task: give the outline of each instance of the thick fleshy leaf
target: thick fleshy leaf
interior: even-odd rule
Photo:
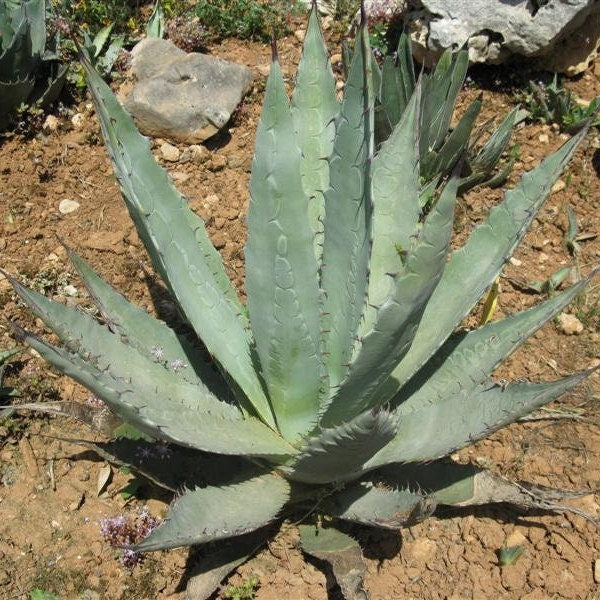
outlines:
[[[460,51],[454,56],[448,49],[439,60],[433,73],[423,78],[423,84],[421,121],[420,152],[423,163],[422,168],[426,166],[431,150],[437,152],[446,138],[458,96],[466,75],[468,64],[468,52]]]
[[[325,235],[323,253],[322,286],[325,291],[325,316],[324,320],[326,359],[331,385],[335,388],[344,377],[351,357],[355,334],[366,303],[371,229],[371,162],[373,157],[374,99],[371,75],[371,55],[366,28],[364,24],[359,30],[340,114],[336,120],[336,135],[333,152],[329,162],[330,172],[330,186],[325,193]]]
[[[475,229],[466,244],[452,254],[440,281],[427,306],[409,353],[393,372],[382,392],[384,398],[389,399],[423,366],[445,341],[477,302],[496,278],[524,235],[549,193],[554,183],[566,166],[586,133],[585,129],[565,144],[555,153],[546,158],[539,167],[524,175],[517,187],[506,193],[504,202],[492,209],[486,222]]]
[[[145,552],[204,543],[237,536],[253,531],[269,523],[277,517],[289,498],[290,486],[284,479],[276,475],[266,474],[222,487],[199,487],[186,491],[175,500],[165,521],[146,538],[132,548],[136,551]]]
[[[68,255],[111,331],[119,333],[125,341],[147,357],[156,360],[157,353],[162,356],[160,362],[176,369],[179,375],[188,382],[195,383],[199,380],[221,399],[228,399],[231,394],[219,373],[202,357],[203,351],[184,335],[178,335],[162,321],[155,318],[130,302],[95,273],[83,259],[67,248]]]
[[[245,251],[246,263],[246,284],[250,320],[263,375],[278,428],[285,438],[296,439],[315,427],[320,404],[322,367],[320,341],[320,317],[322,300],[319,285],[318,268],[313,246],[314,234],[310,227],[308,215],[308,198],[304,191],[300,174],[302,154],[298,145],[284,83],[278,62],[274,60],[267,84],[263,110],[258,130],[250,185],[251,199],[248,218],[248,240]]]
[[[473,331],[452,336],[432,358],[399,393],[392,403],[403,413],[421,409],[428,404],[441,403],[448,396],[459,393],[467,394],[489,378],[492,373],[500,364],[545,323],[556,315],[586,288],[596,271],[589,276],[567,290],[532,308],[509,316],[504,319],[491,322]]]
[[[334,576],[341,590],[345,600],[364,600],[368,598],[363,586],[363,579],[366,574],[367,568],[362,556],[362,552],[358,542],[348,535],[332,527],[323,528],[310,525],[299,525],[301,547],[304,552],[320,560],[325,561],[331,565]]]
[[[153,438],[164,440],[187,447],[221,454],[265,457],[276,462],[282,461],[285,457],[293,454],[297,451],[286,443],[259,420],[251,417],[243,418],[235,408],[223,403],[208,402],[199,402],[198,410],[177,402],[177,398],[156,393],[150,384],[144,389],[134,391],[129,382],[117,379],[108,372],[103,371],[76,355],[48,344],[28,333],[24,333],[21,338],[45,359],[58,370],[84,386],[101,399],[122,419]],[[231,431],[237,432],[232,440]]]
[[[257,413],[267,424],[274,425],[272,413],[251,359],[249,333],[244,329],[243,309],[224,270],[220,257],[210,242],[201,219],[190,210],[185,200],[171,184],[165,171],[158,166],[151,154],[148,140],[139,134],[132,120],[86,58],[82,56],[82,61],[104,135],[123,195],[131,216],[155,266],[194,329],[209,351],[235,380],[245,394],[246,409]]]
[[[404,32],[400,35],[397,51],[397,63],[398,69],[397,74],[401,83],[400,87],[403,91],[402,96],[403,102],[406,106],[414,92],[417,82],[415,74],[410,35]]]
[[[11,279],[14,289],[38,316],[52,329],[75,357],[46,345],[44,357],[61,371],[81,383],[101,398],[123,419],[139,427],[139,419],[149,434],[163,439],[166,432],[170,441],[208,451],[229,454],[245,454],[248,449],[256,449],[250,453],[262,455],[262,449],[271,448],[266,453],[278,455],[294,454],[294,449],[283,441],[281,437],[257,419],[250,417],[244,419],[237,408],[218,399],[201,383],[192,384],[180,377],[176,371],[150,359],[122,341],[120,336],[111,332],[88,315],[48,299],[44,296],[26,288]],[[38,341],[27,338],[27,342],[41,352]],[[235,445],[230,438],[232,430],[236,430]],[[164,432],[157,435],[156,428]]]
[[[458,449],[469,445],[541,407],[551,402],[583,381],[592,371],[585,371],[553,382],[539,383],[518,382],[505,385],[490,383],[481,384],[471,393],[460,392],[444,398],[420,408],[404,412],[402,406],[398,409],[399,423],[397,436],[366,465],[367,469],[394,462],[404,463],[430,461],[447,455]]]
[[[408,258],[405,271],[395,277],[393,293],[377,309],[376,319],[371,331],[361,340],[358,352],[353,360],[347,377],[337,391],[321,420],[322,425],[326,427],[343,422],[367,409],[380,403],[378,389],[410,348],[415,332],[428,301],[443,273],[451,235],[458,181],[455,177],[446,186],[440,198],[427,218],[413,253]]]
[[[521,111],[520,107],[516,107],[510,111],[498,128],[492,134],[488,140],[482,147],[470,162],[470,166],[473,172],[481,172],[490,174],[495,165],[496,165],[507,148],[510,141],[513,129],[519,118]]]
[[[378,481],[364,480],[347,485],[344,489],[325,499],[322,503],[321,508],[332,516],[345,521],[388,529],[397,530],[416,523],[431,515],[435,509],[436,505],[435,501],[420,491],[417,485],[411,480],[391,486],[387,483],[382,483]]]
[[[377,308],[385,302],[394,290],[394,279],[404,268],[402,256],[410,254],[417,239],[417,229],[421,212],[419,203],[420,177],[419,173],[418,130],[420,99],[418,87],[396,128],[382,146],[373,161],[373,233],[368,292],[368,302],[364,317],[359,326],[359,334],[363,335],[370,330],[376,318]]]
[[[410,465],[392,465],[385,467],[370,475],[373,481],[384,487],[395,488],[406,486],[418,489],[429,498],[431,502],[441,505],[461,507],[503,503],[512,505],[521,509],[531,509],[572,512],[591,519],[589,515],[575,508],[557,504],[558,501],[582,496],[582,492],[534,485],[522,482],[513,482],[489,472],[470,465],[462,465],[442,459],[428,464]]]
[[[333,149],[333,142],[335,134],[335,119],[340,109],[335,90],[335,80],[319,23],[316,5],[314,5],[311,12],[296,77],[296,83],[292,97],[291,105],[292,115],[302,155],[300,168],[303,188],[309,200],[309,218],[315,239],[315,254],[320,263],[322,253],[323,235],[324,201],[323,192],[329,185],[329,168],[327,160]]]
[[[470,135],[476,119],[481,111],[482,101],[479,99],[473,102],[467,109],[456,126],[452,131],[430,165],[425,165],[424,169],[420,173],[427,182],[440,173],[447,173],[451,171],[459,161],[466,153]]]
[[[302,451],[290,466],[281,469],[291,479],[305,483],[320,484],[345,480],[360,472],[364,463],[394,438],[397,430],[397,422],[387,411],[369,411],[340,426],[324,430],[304,443]]]

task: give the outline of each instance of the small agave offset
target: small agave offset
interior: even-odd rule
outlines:
[[[111,158],[129,211],[157,271],[185,319],[186,328],[172,328],[127,301],[71,252],[73,262],[102,314],[102,321],[49,299],[11,280],[18,294],[63,342],[57,348],[23,330],[22,338],[56,368],[83,384],[124,420],[150,437],[173,444],[169,470],[180,490],[165,521],[133,549],[147,551],[214,542],[240,536],[234,544],[220,543],[212,547],[205,570],[223,575],[257,548],[256,538],[266,537],[265,526],[290,516],[300,521],[303,550],[330,562],[347,598],[361,597],[361,554],[354,539],[337,528],[345,522],[395,530],[431,515],[438,505],[464,506],[498,501],[545,509],[558,508],[540,491],[507,482],[482,470],[444,458],[566,393],[589,375],[586,371],[553,382],[497,384],[489,377],[500,362],[586,288],[588,278],[535,307],[467,332],[456,328],[498,276],[586,132],[577,135],[521,180],[458,251],[449,252],[458,179],[450,178],[427,216],[420,211],[419,152],[420,88],[418,84],[398,124],[379,148],[375,148],[371,53],[365,23],[359,31],[342,101],[338,101],[317,15],[313,7],[291,102],[275,55],[268,81],[251,174],[246,261],[247,308],[241,304],[203,225],[154,160],[146,140],[86,59],[82,59]]]

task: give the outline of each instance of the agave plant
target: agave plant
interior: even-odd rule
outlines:
[[[482,107],[481,97],[472,102],[454,127],[450,128],[458,97],[466,78],[468,63],[468,53],[465,49],[454,53],[446,49],[431,73],[424,73],[420,80],[422,89],[421,100],[419,146],[420,154],[420,171],[426,192],[422,197],[429,198],[429,193],[445,176],[449,175],[460,159],[464,158],[459,190],[464,191],[478,184],[497,186],[504,182],[512,170],[515,158],[513,155],[498,168],[502,155],[506,152],[515,125],[524,118],[524,112],[517,107],[508,114],[497,129],[492,131],[493,118],[474,130],[474,126]],[[410,37],[403,32],[395,56],[385,56],[381,68],[373,62],[374,87],[376,99],[375,112],[375,140],[376,146],[388,138],[399,122],[414,92],[417,82],[414,69]],[[479,144],[482,134],[492,132],[485,144]]]
[[[82,58],[104,135],[125,201],[151,259],[194,335],[184,334],[128,302],[72,252],[73,262],[102,314],[102,321],[51,300],[10,279],[17,293],[62,340],[59,348],[21,329],[21,337],[50,363],[103,399],[117,415],[150,437],[172,443],[169,472],[179,480],[164,486],[180,489],[167,519],[133,550],[149,551],[242,537],[236,544],[212,551],[205,568],[218,579],[257,547],[251,532],[264,537],[266,525],[293,515],[300,519],[303,549],[330,561],[347,597],[361,597],[361,554],[355,541],[338,528],[347,522],[395,530],[431,515],[437,506],[508,502],[527,507],[554,508],[542,492],[510,483],[481,470],[444,459],[449,454],[480,439],[567,392],[586,377],[586,371],[553,382],[497,384],[489,377],[498,364],[585,288],[587,279],[533,308],[468,332],[454,331],[500,273],[584,135],[583,131],[521,180],[459,250],[449,253],[458,177],[450,177],[433,209],[423,218],[419,204],[419,156],[422,89],[418,83],[393,131],[375,152],[373,66],[365,23],[361,26],[342,102],[338,102],[316,11],[313,6],[292,99],[288,99],[276,52],[268,79],[251,175],[246,258],[247,309],[241,304],[203,225],[152,157],[148,143],[88,61]],[[316,527],[318,514],[330,517]]]
[[[60,65],[56,51],[56,38],[47,43],[46,26],[46,6],[44,0],[0,0],[0,127],[4,127],[8,122],[8,115],[24,102],[37,103],[44,106],[56,100],[62,88],[68,66]]]

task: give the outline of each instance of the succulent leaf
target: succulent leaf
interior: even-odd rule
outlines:
[[[125,342],[149,358],[153,358],[153,348],[160,349],[163,356],[163,362],[175,369],[182,378],[191,383],[203,382],[211,391],[223,399],[228,398],[229,392],[223,379],[203,358],[197,343],[195,344],[183,335],[178,335],[163,322],[153,317],[144,310],[130,302],[96,274],[83,259],[67,248],[69,256],[92,298],[99,309],[110,330],[119,333]],[[152,348],[148,344],[148,340],[152,340]]]
[[[237,408],[219,400],[201,383],[193,384],[187,382],[161,364],[145,357],[134,348],[122,342],[120,337],[85,314],[48,299],[44,296],[26,288],[11,279],[14,289],[39,317],[48,324],[72,353],[80,355],[78,360],[49,346],[45,349],[46,359],[59,369],[94,391],[125,420],[137,426],[141,419],[148,434],[164,439],[166,434],[170,441],[203,450],[227,454],[250,453],[257,455],[287,455],[295,453],[280,437],[257,419],[250,417],[244,419]],[[85,365],[89,367],[80,377],[76,371]],[[98,379],[107,388],[105,393],[94,381]],[[235,440],[231,440],[227,432],[236,429]],[[133,387],[128,383],[134,380],[137,384]]]
[[[439,284],[429,300],[409,353],[394,370],[382,394],[389,400],[439,348],[494,281],[520,241],[547,197],[553,184],[567,165],[585,134],[585,129],[567,142],[556,152],[548,157],[535,169],[525,174],[515,188],[506,192],[505,200],[490,211],[487,221],[475,229],[464,246],[452,253]]]
[[[460,89],[465,79],[468,65],[468,52],[457,52],[454,61],[451,51],[447,49],[439,60],[433,73],[423,79],[423,92],[422,97],[423,101],[422,112],[423,134],[420,139],[420,153],[423,161],[426,161],[432,150],[437,152],[442,145],[448,131]]]
[[[511,111],[507,115],[498,128],[492,134],[488,140],[470,162],[471,170],[475,173],[482,172],[489,175],[499,160],[502,154],[507,148],[510,141],[513,129],[521,113],[521,109],[517,106]]]
[[[323,193],[329,184],[329,169],[327,159],[332,152],[335,133],[335,119],[340,109],[335,92],[335,80],[319,23],[317,7],[313,6],[310,15],[301,58],[298,67],[295,86],[291,103],[292,115],[302,155],[300,169],[304,191],[309,200],[309,219],[315,238],[315,255],[320,262],[322,252],[323,236],[324,200]]]
[[[480,98],[473,102],[467,109],[456,126],[450,134],[437,154],[430,153],[430,156],[436,156],[429,168],[425,164],[422,175],[426,180],[430,180],[440,173],[450,172],[455,166],[466,152],[468,145],[469,137],[475,122],[481,110],[482,102]]]
[[[353,342],[364,307],[367,293],[371,222],[371,161],[373,156],[374,100],[372,87],[371,66],[372,61],[366,28],[363,24],[360,30],[346,86],[340,113],[336,121],[336,136],[332,155],[329,161],[330,175],[330,186],[325,192],[325,236],[323,252],[322,285],[326,295],[324,304],[326,316],[324,320],[326,360],[331,386],[335,388],[344,377],[352,354]]]
[[[373,203],[375,208],[373,216],[373,234],[368,293],[368,304],[359,328],[359,335],[363,335],[371,329],[376,317],[377,307],[387,300],[394,288],[394,278],[403,268],[403,262],[398,250],[408,256],[412,250],[418,236],[418,227],[421,211],[418,198],[420,186],[419,179],[418,129],[420,98],[420,88],[412,97],[395,130],[383,144],[373,161]]]
[[[255,530],[271,522],[280,512],[289,498],[290,487],[286,480],[276,475],[267,474],[253,477],[241,482],[221,487],[210,486],[186,491],[176,499],[170,510],[169,517],[145,539],[132,548],[136,551],[150,551],[198,544],[238,536]]]
[[[555,316],[578,295],[583,292],[597,271],[594,271],[587,277],[567,290],[532,308],[489,323],[468,333],[460,333],[450,337],[444,345],[425,366],[401,391],[393,401],[400,414],[419,409],[428,404],[440,402],[449,395],[460,393],[469,393],[478,385],[486,381],[497,367],[543,325]]]
[[[368,411],[351,420],[336,427],[324,430],[305,441],[301,453],[295,458],[290,468],[282,468],[282,472],[294,480],[312,484],[342,481],[360,473],[362,467],[377,451],[385,446],[396,434],[398,423],[387,411]]]
[[[396,437],[371,460],[364,466],[367,470],[384,464],[393,463],[425,462],[440,458],[481,439],[537,409],[551,402],[583,381],[591,372],[585,371],[556,381],[540,383],[515,382],[505,385],[488,382],[481,384],[472,392],[461,392],[442,398],[437,402],[398,415],[400,419]],[[418,430],[418,437],[412,434]]]
[[[571,511],[592,520],[589,515],[573,507],[557,504],[561,500],[580,496],[581,492],[538,486],[521,482],[513,482],[489,472],[469,465],[463,465],[444,460],[440,460],[426,464],[392,465],[380,469],[370,476],[381,485],[393,488],[407,486],[416,487],[439,505],[461,507],[503,503],[512,505],[521,509],[533,509]]]
[[[296,137],[283,79],[278,63],[274,60],[268,80],[263,111],[257,134],[257,143],[250,184],[251,198],[248,220],[249,237],[246,247],[246,285],[250,318],[262,371],[279,431],[288,439],[294,439],[315,427],[320,403],[322,365],[320,349],[320,295],[318,269],[313,247],[314,234],[309,225],[308,214],[308,199],[304,192],[300,175],[302,156]]]
[[[249,405],[244,408],[255,411],[268,425],[275,425],[270,407],[252,363],[249,336],[240,317],[243,310],[225,273],[221,259],[209,240],[202,220],[194,215],[184,199],[171,184],[164,170],[159,167],[150,153],[147,139],[139,134],[131,118],[124,110],[86,58],[82,56],[81,60],[85,70],[89,88],[94,98],[103,132],[125,200],[138,231],[157,269],[198,335],[211,353],[221,365],[237,382],[246,395]]]
[[[325,528],[308,525],[299,525],[301,547],[304,552],[320,560],[330,564],[335,578],[341,590],[345,600],[364,600],[368,598],[363,586],[363,579],[367,571],[360,546],[357,541],[348,535],[331,526]]]
[[[386,140],[399,122],[403,115],[414,92],[417,83],[415,77],[411,46],[409,37],[402,32],[395,57],[385,55],[381,71],[381,82],[379,88],[376,88],[378,101],[377,112],[381,113],[376,128],[376,145],[379,146],[381,142]]]
[[[408,486],[412,481],[403,482],[404,488],[396,485],[393,487],[386,483],[374,482],[365,480],[349,484],[346,488],[325,499],[321,506],[333,516],[345,521],[388,529],[397,530],[420,521],[431,515],[436,507],[436,502],[419,491],[417,485],[413,486],[413,492]]]
[[[413,252],[408,258],[405,270],[395,278],[393,293],[377,309],[376,319],[371,331],[361,340],[358,352],[353,360],[347,377],[341,385],[322,418],[321,423],[325,427],[341,423],[366,409],[380,404],[378,390],[409,349],[424,310],[444,271],[448,249],[451,237],[458,180],[454,178],[446,186],[440,198],[425,221],[420,237]]]

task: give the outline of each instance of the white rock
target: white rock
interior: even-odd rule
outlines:
[[[250,89],[253,78],[252,72],[248,67],[198,53],[185,53],[168,40],[150,37],[138,43],[131,52],[132,60],[131,69],[136,81],[125,101],[125,106],[133,117],[142,133],[154,137],[161,137],[189,144],[199,143],[215,134],[225,126],[246,92]]]
[[[189,146],[184,152],[182,156],[182,160],[185,158],[196,164],[202,164],[207,160],[209,156],[209,152],[206,147],[202,145],[195,144]]]
[[[521,531],[515,529],[508,535],[505,541],[507,547],[512,547],[521,546],[527,543],[527,539],[526,538]]]
[[[76,129],[80,129],[82,128],[84,124],[86,119],[84,114],[82,113],[76,113],[71,119],[72,126]]]
[[[413,41],[413,52],[419,61],[434,62],[446,48],[468,47],[470,61],[497,64],[504,62],[514,54],[538,60],[546,69],[560,71],[572,75],[582,71],[594,56],[600,33],[598,22],[600,4],[589,0],[550,0],[542,1],[519,0],[491,2],[487,0],[422,0],[413,8],[409,8],[403,16],[404,22],[409,24]],[[584,55],[570,55],[566,48],[574,37],[574,44]],[[582,43],[581,39],[587,40],[587,45]],[[555,59],[556,55],[560,60],[560,65]]]
[[[171,176],[174,181],[181,183],[182,183],[190,179],[191,175],[187,173],[183,172],[175,172],[171,174]]]
[[[580,320],[574,315],[565,313],[561,313],[557,318],[559,330],[566,335],[577,335],[583,332],[584,327]]]
[[[71,284],[68,284],[63,287],[64,294],[68,296],[75,297],[78,295],[78,291],[76,287]]]
[[[68,199],[64,199],[59,202],[58,210],[62,214],[69,214],[76,211],[81,205],[76,201]]]
[[[53,115],[48,115],[45,120],[42,127],[45,132],[55,132],[58,128],[60,122],[58,118]]]
[[[181,153],[179,149],[171,144],[164,142],[160,147],[160,152],[163,159],[169,162],[176,162],[180,159]]]
[[[566,184],[563,180],[559,179],[560,180],[557,180],[555,184],[552,186],[551,191],[552,194],[557,193],[564,190],[566,188]]]

